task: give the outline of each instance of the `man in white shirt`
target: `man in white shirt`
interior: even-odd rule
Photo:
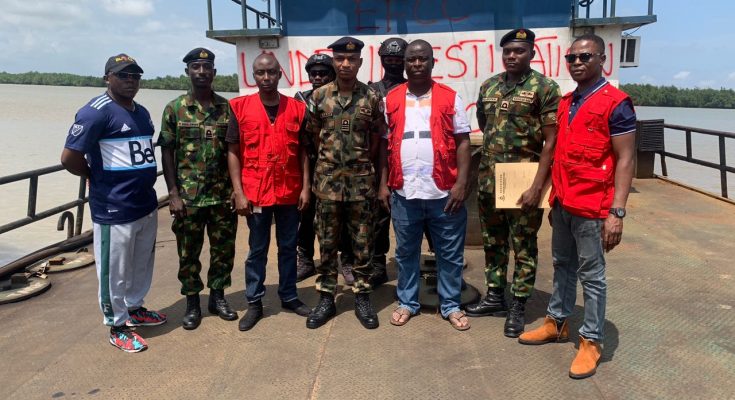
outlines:
[[[398,266],[398,291],[399,305],[391,317],[391,324],[401,326],[419,312],[418,296],[420,249],[424,223],[428,225],[436,254],[438,273],[438,292],[441,303],[441,314],[458,330],[470,329],[469,321],[460,308],[464,244],[467,215],[464,202],[467,196],[469,167],[471,158],[469,135],[471,130],[461,98],[454,90],[430,79],[434,62],[432,46],[424,40],[416,40],[409,45],[405,54],[405,65],[408,82],[395,87],[385,98],[385,109],[389,130],[381,145],[381,180],[379,198],[385,208],[390,209],[396,237],[396,259]]]

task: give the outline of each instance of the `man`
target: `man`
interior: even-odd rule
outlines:
[[[208,310],[228,322],[237,319],[237,313],[231,309],[224,296],[224,289],[230,286],[235,250],[235,239],[237,228],[237,217],[229,207],[232,188],[227,170],[227,145],[224,140],[229,120],[229,105],[226,99],[213,92],[212,85],[216,72],[214,64],[215,53],[203,48],[194,48],[182,59],[186,65],[185,72],[190,79],[192,87],[190,91],[170,102],[164,109],[158,143],[161,147],[164,175],[169,192],[169,210],[173,218],[172,229],[176,236],[179,259],[179,270],[178,277],[182,285],[181,294],[186,296],[187,308],[181,323],[186,330],[196,329],[202,320],[199,293],[204,287],[200,274],[202,267],[199,257],[202,249],[205,227],[209,238],[210,258],[207,285],[210,289]]]
[[[328,46],[333,52],[334,67],[337,74],[337,80],[315,90],[309,102],[306,131],[314,136],[318,151],[318,157],[314,175],[313,189],[317,199],[316,214],[317,228],[321,257],[316,286],[320,294],[320,300],[307,319],[307,328],[315,329],[325,324],[336,314],[334,299],[337,279],[337,254],[341,234],[346,224],[355,260],[354,274],[355,314],[366,329],[378,328],[379,322],[368,296],[372,289],[368,281],[372,271],[369,260],[372,243],[372,224],[375,196],[375,176],[378,142],[385,129],[385,124],[379,96],[365,84],[357,80],[357,74],[362,63],[360,53],[364,43],[352,37],[343,37]]]
[[[259,92],[250,95],[238,97],[230,101],[232,116],[227,134],[229,171],[234,193],[235,207],[238,214],[246,217],[249,230],[249,253],[245,264],[248,310],[239,322],[239,330],[244,331],[252,329],[263,316],[262,298],[265,294],[266,267],[272,221],[275,217],[278,252],[279,285],[278,290],[282,308],[292,311],[301,316],[306,316],[311,310],[298,299],[296,288],[296,253],[299,212],[307,208],[310,200],[310,177],[308,157],[300,139],[301,128],[305,114],[305,105],[293,98],[281,95],[278,91],[278,83],[281,77],[281,67],[273,54],[263,53],[254,59],[252,73]]]
[[[518,337],[523,331],[525,323],[525,303],[532,294],[535,282],[538,257],[537,234],[542,222],[543,209],[539,207],[543,189],[548,177],[555,140],[556,111],[560,97],[558,84],[531,68],[530,63],[535,56],[534,45],[535,34],[527,29],[515,29],[503,36],[500,43],[505,71],[485,81],[481,87],[477,102],[477,119],[483,134],[483,148],[479,173],[478,201],[486,260],[485,273],[488,294],[478,303],[466,306],[467,315],[474,317],[493,315],[506,317],[503,334],[508,337]],[[495,205],[495,163],[537,162],[538,166],[532,183],[517,201],[521,209],[498,209]],[[505,299],[506,278],[511,244],[515,254],[515,265],[511,290],[513,297],[509,311]]]
[[[467,181],[471,156],[469,136],[471,130],[461,97],[451,88],[433,81],[431,76],[434,63],[433,50],[430,44],[422,39],[409,44],[405,53],[405,62],[408,81],[392,90],[386,98],[386,115],[390,130],[380,149],[381,163],[380,201],[383,207],[391,212],[396,239],[396,259],[398,266],[398,280],[397,293],[400,306],[392,313],[391,324],[398,326],[405,325],[411,317],[419,312],[420,306],[418,301],[420,250],[423,227],[427,225],[432,236],[436,256],[439,281],[438,286],[441,314],[458,330],[470,329],[470,322],[460,308],[464,246],[467,213],[463,203],[467,196]]]
[[[312,192],[310,199],[309,206],[302,212],[298,232],[297,263],[297,283],[315,274],[316,272],[313,258],[314,252],[315,233],[314,228],[315,206],[316,200]],[[305,68],[312,86],[311,90],[297,92],[295,98],[306,103],[311,96],[314,90],[334,80],[335,76],[332,59],[329,55],[323,54],[313,54],[307,61]],[[313,175],[317,156],[313,141],[308,135],[304,138],[307,139],[307,152],[309,160],[310,171]]]
[[[609,252],[619,244],[622,236],[625,207],[633,176],[636,115],[628,95],[609,84],[602,76],[602,69],[606,59],[604,42],[598,35],[586,34],[575,39],[566,58],[570,75],[577,84],[577,88],[563,97],[559,106],[557,140],[552,171],[552,191],[550,195],[552,232],[552,254],[554,262],[553,289],[543,326],[520,335],[519,342],[523,344],[541,344],[568,340],[569,330],[567,320],[575,307],[577,278],[581,282],[584,296],[584,320],[579,332],[579,350],[571,365],[569,377],[579,379],[589,377],[595,373],[600,359],[605,319],[606,289],[604,252]]]
[[[71,174],[89,178],[89,200],[93,224],[94,246],[97,273],[99,281],[99,301],[106,325],[110,326],[109,343],[125,352],[138,352],[147,349],[147,342],[128,326],[160,325],[166,321],[166,315],[143,308],[144,298],[150,288],[154,262],[157,225],[157,197],[153,186],[156,179],[156,163],[152,140],[154,126],[147,110],[133,100],[138,91],[143,70],[131,56],[120,54],[109,58],[105,66],[104,79],[107,85],[107,92],[94,98],[79,110],[69,131],[61,158],[62,164]]]

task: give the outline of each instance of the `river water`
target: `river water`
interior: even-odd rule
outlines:
[[[20,85],[0,85],[0,140],[3,150],[0,154],[0,177],[7,175],[58,164],[60,155],[68,129],[73,122],[76,111],[90,99],[103,92],[105,88],[87,88]],[[56,230],[57,215],[7,233],[0,235],[0,266],[34,250],[65,239],[65,233]],[[735,132],[735,110],[637,107],[639,119],[664,119],[668,123]],[[79,179],[65,172],[59,172],[39,178],[37,212],[71,201],[75,198],[78,190]],[[714,193],[720,193],[719,173],[711,169],[688,164],[674,160],[667,160],[668,171],[671,178],[694,185]],[[28,180],[17,183],[0,186],[0,226],[26,216],[27,206]],[[182,91],[154,90],[141,89],[135,100],[148,109],[158,130],[163,109],[168,102],[179,95]],[[693,134],[694,156],[717,163],[719,159],[717,138]],[[666,147],[668,151],[684,154],[684,134],[667,130]],[[735,163],[735,140],[727,140],[727,157],[731,165]],[[159,197],[166,193],[165,184],[161,176],[156,186]],[[735,197],[735,176],[729,175],[729,190],[731,197]],[[88,208],[84,216],[84,230],[92,228]],[[236,93],[222,93],[227,98],[235,97]],[[660,162],[655,169],[660,174]],[[160,167],[160,153],[157,157]]]

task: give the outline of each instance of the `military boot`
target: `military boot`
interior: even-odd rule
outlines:
[[[566,320],[559,322],[550,316],[546,316],[543,323],[540,327],[524,333],[519,336],[519,343],[529,345],[537,345],[555,342],[564,342],[568,341],[569,333],[569,328]]]
[[[211,289],[209,300],[208,309],[210,313],[217,315],[221,318],[228,321],[232,321],[237,319],[238,317],[237,313],[230,307],[225,298],[223,290]]]
[[[355,297],[355,314],[363,326],[367,329],[376,329],[379,325],[378,317],[373,308],[368,293],[358,293]]]
[[[525,297],[519,297],[515,296],[511,304],[504,326],[504,335],[507,337],[516,338],[523,332],[525,324],[525,305],[527,298]]]
[[[259,300],[249,304],[246,312],[239,322],[239,331],[247,331],[253,328],[257,323],[263,316],[263,309],[262,302]]]
[[[301,247],[297,247],[297,274],[296,281],[299,282],[309,277],[314,275],[316,273],[313,258],[306,256],[304,249]]]
[[[466,308],[466,315],[472,317],[491,316],[505,316],[508,310],[504,294],[504,290],[501,288],[489,288],[486,295],[479,303],[468,305]]]
[[[373,273],[370,275],[369,280],[370,285],[374,288],[376,288],[385,283],[389,280],[386,269],[386,255],[374,255],[371,261],[373,268]]]
[[[306,327],[310,329],[315,329],[327,323],[330,319],[336,315],[336,308],[333,294],[322,292],[320,298],[319,302],[315,308],[311,311],[306,320]]]
[[[195,329],[200,325],[201,319],[200,298],[198,293],[193,295],[186,295],[187,304],[185,314],[182,320],[182,324],[183,328],[187,330],[191,330]]]

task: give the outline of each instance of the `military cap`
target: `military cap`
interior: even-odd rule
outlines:
[[[321,65],[326,66],[333,70],[333,58],[326,54],[315,54],[308,58],[305,67],[307,74],[313,66],[317,65]]]
[[[520,28],[511,31],[504,35],[501,39],[499,44],[502,48],[506,43],[513,41],[517,41],[529,43],[533,46],[535,38],[535,33],[528,29]]]
[[[128,67],[132,66],[134,67],[130,69],[134,72],[143,73],[143,70],[137,63],[133,58],[123,53],[116,55],[109,58],[105,65],[105,75],[109,72],[114,73],[119,72]]]
[[[403,57],[408,43],[404,40],[395,36],[394,38],[390,38],[381,43],[381,45],[378,51],[379,56],[392,56]]]
[[[328,48],[333,50],[333,52],[346,53],[359,53],[364,46],[363,42],[357,39],[352,37],[347,36],[339,39],[328,46]]]
[[[203,61],[209,61],[213,63],[215,58],[215,54],[209,50],[204,48],[196,48],[187,53],[184,57],[182,61],[187,64],[191,62],[202,60]]]

